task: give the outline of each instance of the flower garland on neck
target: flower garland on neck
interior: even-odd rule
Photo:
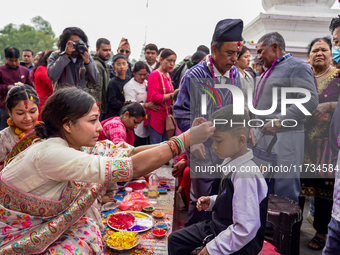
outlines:
[[[213,64],[213,60],[211,55],[208,56],[209,61],[209,65],[210,69],[213,79],[214,86],[216,84],[216,80]],[[235,85],[234,80],[233,71],[232,67],[230,70],[230,74],[231,84],[234,85]]]
[[[254,106],[256,107],[257,104],[261,93],[265,82],[277,61],[278,61],[279,58],[277,58],[272,64],[270,68],[265,71],[261,76],[260,80],[257,85],[255,90],[254,97]],[[260,86],[262,79],[265,75],[265,77],[263,81],[261,86]],[[259,88],[259,93],[258,91]]]
[[[17,127],[16,127],[14,131],[17,136],[18,134],[20,140],[21,139],[26,135],[26,133]],[[11,117],[7,119],[7,122],[8,126],[12,127],[15,126],[14,122]],[[35,124],[35,125],[39,123],[38,120]]]

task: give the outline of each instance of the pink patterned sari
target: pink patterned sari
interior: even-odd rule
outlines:
[[[84,214],[94,202],[103,189],[104,185],[92,183],[69,182],[63,192],[60,200],[56,200],[38,196],[24,192],[9,183],[0,174],[0,254],[85,254],[102,254],[102,246],[101,234],[99,229],[92,219],[83,217]],[[8,162],[21,151],[31,145],[36,137],[32,131],[24,137],[21,141],[15,145],[12,152],[7,157],[6,162]],[[93,149],[87,153],[97,153]]]

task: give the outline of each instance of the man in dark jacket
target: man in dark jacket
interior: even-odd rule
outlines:
[[[47,66],[48,70],[48,77],[54,82],[58,82],[53,84],[54,90],[58,89],[58,84],[65,83],[71,86],[77,86],[83,88],[87,88],[87,80],[93,84],[99,83],[100,76],[95,63],[93,59],[88,52],[87,43],[88,40],[86,35],[80,28],[74,27],[67,27],[59,38],[58,44],[59,52],[54,52],[50,55]]]
[[[108,66],[105,61],[109,60],[112,52],[111,49],[110,41],[104,38],[99,38],[96,43],[96,53],[93,57],[94,61],[96,64],[100,75],[100,79],[98,83],[94,84],[89,83],[88,86],[91,90],[92,95],[94,96],[99,104],[101,114],[105,114],[107,110],[106,94],[108,86],[110,80]]]

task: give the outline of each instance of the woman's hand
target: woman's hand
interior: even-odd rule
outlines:
[[[160,109],[160,105],[156,103],[150,102],[146,103],[145,104],[146,108],[147,108],[154,111],[158,111]]]
[[[205,142],[211,135],[213,135],[215,128],[212,122],[208,121],[203,123],[198,126],[197,126],[190,128],[190,143],[191,145]]]
[[[201,117],[197,118],[196,117],[192,124],[192,126],[197,126],[207,121],[205,118]]]
[[[83,54],[80,54],[82,57],[85,64],[89,64],[90,62],[90,56],[88,52],[88,48],[85,46],[83,46],[87,49],[86,50]]]
[[[186,166],[186,164],[184,160],[180,160],[174,167],[172,171],[172,173],[173,177],[177,178],[178,177],[184,174],[183,173],[183,172]]]
[[[204,196],[203,196],[199,198],[197,202],[196,206],[198,210],[198,211],[207,210],[209,208],[210,204],[210,197]]]
[[[314,120],[319,120],[323,114],[325,114],[330,107],[329,102],[325,102],[327,103],[320,103],[317,107],[312,113],[312,117],[313,115]]]
[[[180,90],[179,88],[175,90],[174,91],[172,94],[173,95],[175,95],[173,94]]]
[[[116,202],[116,199],[114,198],[114,194],[108,194],[110,195],[106,195],[102,196],[102,203],[104,204],[110,202]]]

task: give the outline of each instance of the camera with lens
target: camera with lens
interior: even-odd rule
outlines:
[[[83,54],[86,50],[86,44],[81,40],[78,41],[73,44],[73,48],[76,50],[73,52],[76,52],[80,54]]]

